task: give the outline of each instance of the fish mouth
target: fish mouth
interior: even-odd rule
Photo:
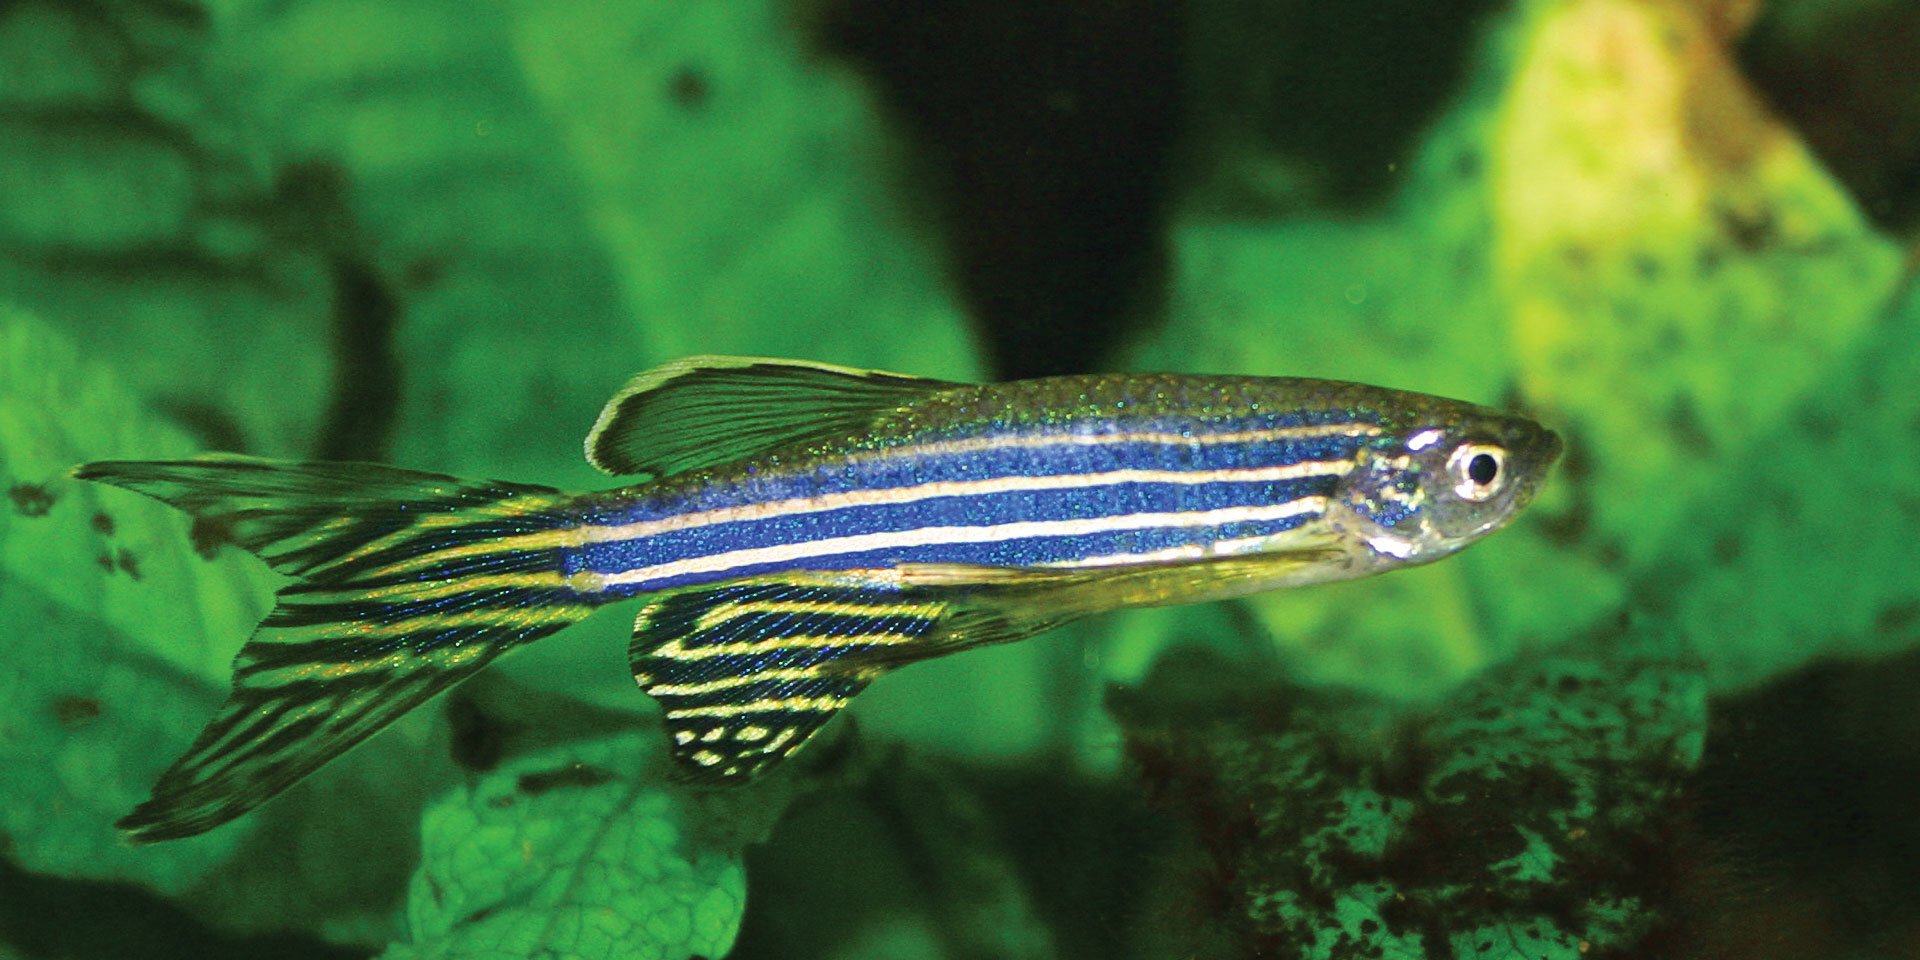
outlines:
[[[1529,504],[1546,481],[1551,470],[1566,450],[1562,437],[1550,428],[1529,422],[1515,453],[1522,470],[1521,487],[1515,492],[1510,513],[1501,523],[1509,521]]]
[[[1543,426],[1537,428],[1537,434],[1530,446],[1530,453],[1539,465],[1542,471],[1552,466],[1561,456],[1566,448],[1560,434]]]

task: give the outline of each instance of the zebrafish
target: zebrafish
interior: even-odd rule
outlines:
[[[788,758],[867,685],[893,668],[966,649],[1021,640],[1097,611],[1234,597],[1268,589],[1355,578],[1445,557],[1505,524],[1529,502],[1560,449],[1556,435],[1528,419],[1441,398],[1334,381],[1185,375],[1094,375],[975,385],[787,360],[699,356],[639,374],[607,404],[585,443],[589,462],[634,484],[587,494],[363,464],[271,461],[225,454],[165,462],[95,462],[74,475],[138,491],[194,515],[197,530],[239,545],[293,580],[237,657],[229,700],[120,827],[139,842],[193,836],[241,815],[497,658],[624,599],[641,598],[629,655],[637,684],[660,703],[677,768],[694,782],[745,782]]]

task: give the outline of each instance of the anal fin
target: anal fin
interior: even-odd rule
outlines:
[[[648,604],[638,617],[630,653],[639,686],[661,703],[673,755],[688,779],[705,782],[745,781],[768,769],[799,748],[890,664],[875,654],[912,649],[936,632],[950,604],[934,596],[915,597],[898,591],[802,580],[746,580],[667,595]]]
[[[1176,602],[1250,592],[1339,558],[1327,550],[1305,549],[1284,553],[1098,568],[1029,568],[910,564],[862,582],[856,572],[787,574],[739,580],[656,597],[639,614],[629,652],[638,685],[661,703],[674,757],[689,780],[712,783],[743,782],[763,773],[797,750],[876,677],[899,666],[977,647],[1023,640],[1087,615],[1120,607]]]

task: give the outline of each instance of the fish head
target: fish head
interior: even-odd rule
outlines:
[[[1427,563],[1451,554],[1507,524],[1531,502],[1562,448],[1556,433],[1527,418],[1473,406],[1450,403],[1413,405],[1433,412],[1412,416],[1361,447],[1330,503],[1328,519],[1334,531],[1363,562],[1376,567]]]

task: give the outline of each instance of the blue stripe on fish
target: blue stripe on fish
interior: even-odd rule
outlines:
[[[1003,477],[1070,476],[1127,469],[1208,470],[1351,458],[1361,439],[1352,435],[1205,444],[1202,439],[1214,431],[1198,431],[1190,424],[1183,430],[1168,427],[1129,429],[1125,436],[1151,432],[1169,437],[1167,442],[1131,442],[1058,434],[1059,443],[1040,447],[991,448],[957,453],[924,452],[949,442],[991,438],[972,435],[873,451],[840,464],[758,472],[724,484],[693,483],[667,484],[655,495],[586,506],[581,521],[591,525],[608,526],[680,516],[688,513],[878,489],[906,488],[929,483]],[[1216,431],[1229,434],[1268,429],[1286,429],[1266,423],[1234,422]],[[999,438],[1009,443],[1032,442],[1037,438],[1032,432]]]
[[[1291,425],[1269,420],[1241,420],[1202,429],[1193,422],[1167,421],[1105,435],[1025,433],[937,438],[849,458],[834,468],[735,478],[735,482],[668,485],[653,497],[630,499],[623,510],[593,512],[582,535],[610,537],[568,550],[563,570],[610,576],[609,598],[794,568],[792,557],[724,559],[742,551],[896,533],[885,545],[862,543],[807,555],[803,566],[822,571],[894,566],[903,563],[1062,564],[1115,555],[1204,546],[1217,540],[1272,536],[1298,527],[1319,513],[1309,506],[1285,516],[1203,523],[1197,512],[1309,502],[1329,495],[1372,423],[1316,416],[1308,426],[1336,431],[1308,436],[1273,436]],[[979,528],[1040,522],[1117,520],[1101,529],[1034,530],[1010,525],[1004,535],[909,533],[927,528]],[[1305,474],[1275,478],[1275,471],[1302,470]],[[700,569],[656,569],[693,563]],[[1126,474],[1149,470],[1148,480]],[[1141,514],[1137,525],[1120,520]]]
[[[823,512],[721,522],[634,539],[586,545],[568,570],[613,573],[650,565],[734,551],[843,536],[949,526],[987,526],[1034,520],[1088,519],[1136,514],[1179,513],[1291,502],[1306,497],[1330,495],[1337,480],[1336,473],[1285,481],[1213,483],[1201,485],[1125,483],[1078,489],[942,497],[907,503],[853,507]],[[1080,549],[1069,543],[1046,550],[1064,562],[1112,551],[1091,539]],[[1297,526],[1297,518],[1272,529],[1274,533]],[[845,569],[843,564],[831,563],[819,569]],[[1191,530],[1178,542],[1192,542]],[[1221,532],[1220,536],[1254,535]]]

